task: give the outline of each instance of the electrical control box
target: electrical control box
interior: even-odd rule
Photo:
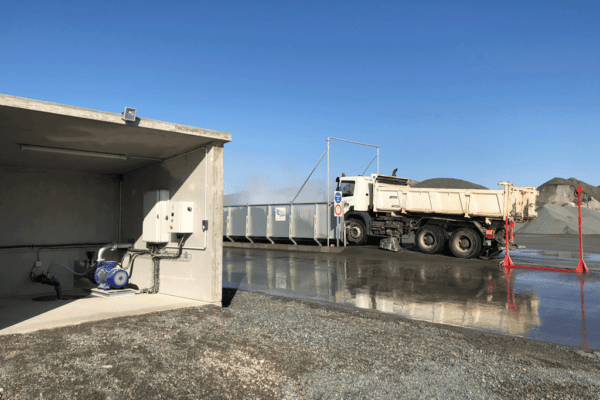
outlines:
[[[165,243],[169,242],[170,236],[167,229],[170,219],[168,211],[170,196],[169,190],[152,190],[144,192],[143,203],[143,209],[144,215],[142,240],[146,242],[155,243]]]
[[[194,202],[170,202],[168,229],[168,232],[173,233],[193,233],[193,226],[194,206]]]

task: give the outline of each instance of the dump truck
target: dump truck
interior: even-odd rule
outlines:
[[[346,240],[349,245],[364,245],[370,237],[397,237],[401,240],[414,236],[415,245],[419,251],[428,254],[435,254],[446,251],[460,258],[490,258],[495,256],[506,248],[506,230],[507,220],[513,222],[528,222],[536,217],[536,201],[538,192],[534,186],[515,187],[509,182],[499,182],[504,188],[500,190],[476,189],[459,189],[417,188],[409,186],[409,179],[395,176],[395,172],[391,175],[372,174],[371,176],[343,176],[337,178],[337,190],[342,192],[342,210],[345,222]],[[509,237],[509,249],[519,248]]]

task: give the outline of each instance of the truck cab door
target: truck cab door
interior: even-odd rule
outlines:
[[[355,186],[356,184],[354,180],[345,180],[340,182],[340,190],[342,193],[342,197],[343,213],[354,210],[355,206],[355,201],[354,197],[355,191]]]

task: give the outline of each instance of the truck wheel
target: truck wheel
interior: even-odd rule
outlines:
[[[415,239],[415,243],[417,247],[422,253],[431,254],[436,254],[440,253],[443,249],[445,240],[445,235],[441,228],[435,226],[429,225],[425,225],[418,230]]]
[[[346,239],[349,245],[360,245],[364,244],[367,240],[367,234],[365,226],[363,222],[357,219],[351,219],[346,222]]]
[[[478,256],[481,252],[482,246],[480,237],[473,229],[467,228],[462,228],[455,231],[451,236],[449,240],[449,246],[453,255],[459,258],[469,259]]]

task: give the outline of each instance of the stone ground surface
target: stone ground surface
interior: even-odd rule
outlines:
[[[600,399],[600,352],[586,352],[580,349],[554,345],[401,319],[393,316],[332,307],[258,294],[231,290],[224,292],[226,308],[209,307],[189,308],[115,319],[25,334],[0,337],[0,396],[1,400],[32,399],[353,399]]]

